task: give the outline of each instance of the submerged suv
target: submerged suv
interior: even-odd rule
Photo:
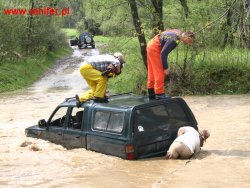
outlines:
[[[92,34],[88,32],[83,32],[85,33],[81,33],[78,39],[76,36],[76,39],[72,39],[70,40],[70,44],[71,46],[75,46],[77,45],[79,49],[84,48],[86,48],[90,46],[90,47],[95,48],[95,42],[93,38],[94,38],[94,34],[93,36]]]
[[[145,158],[155,156],[164,155],[175,138],[176,138],[178,129],[183,126],[191,126],[198,130],[196,119],[185,101],[181,98],[170,97],[165,99],[149,101],[147,97],[130,94],[123,94],[110,97],[109,103],[95,103],[91,101],[86,102],[77,107],[75,98],[70,98],[58,105],[47,121],[43,119],[36,125],[25,129],[26,136],[44,139],[55,143],[60,144],[69,149],[74,148],[84,148],[102,153],[120,157],[129,160]]]

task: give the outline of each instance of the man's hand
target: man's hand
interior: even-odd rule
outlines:
[[[103,71],[101,75],[104,76],[108,76],[110,72],[111,73],[114,71],[112,69],[108,69],[105,71]]]
[[[169,70],[168,69],[164,69],[164,74],[167,76],[169,74]]]

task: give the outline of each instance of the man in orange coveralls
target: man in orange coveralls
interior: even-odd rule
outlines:
[[[150,100],[157,99],[165,99],[164,83],[165,77],[169,72],[167,59],[169,54],[172,50],[176,48],[179,43],[182,42],[185,44],[189,44],[193,42],[194,37],[194,33],[190,32],[183,32],[177,29],[172,29],[170,30],[166,30],[161,33],[157,35],[148,43],[147,48],[147,55],[148,77],[147,85],[148,91],[148,96]]]

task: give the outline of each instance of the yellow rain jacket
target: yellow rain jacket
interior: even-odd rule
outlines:
[[[90,88],[91,89],[84,93],[79,95],[80,102],[84,102],[91,99],[96,98],[104,98],[106,93],[108,78],[113,77],[120,74],[121,73],[122,63],[112,55],[98,55],[96,56],[92,56],[86,60],[80,68],[80,72]]]

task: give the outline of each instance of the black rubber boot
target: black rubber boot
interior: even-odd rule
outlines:
[[[76,101],[76,106],[79,108],[81,104],[79,97],[79,95],[75,95]]]
[[[156,100],[164,99],[168,98],[168,96],[167,98],[165,94],[156,94],[155,97]]]
[[[99,97],[96,97],[92,100],[96,103],[108,103],[108,101],[109,103],[108,98],[104,97],[103,98]]]
[[[153,100],[156,99],[155,92],[154,93],[154,88],[149,88],[148,91],[148,96],[149,100]]]

